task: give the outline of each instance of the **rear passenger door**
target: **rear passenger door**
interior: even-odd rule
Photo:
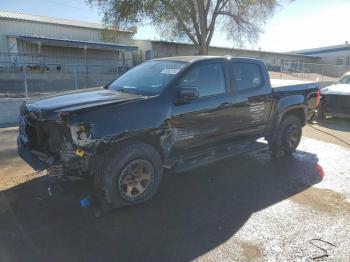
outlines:
[[[268,76],[264,65],[253,61],[246,61],[243,59],[230,62],[230,74],[236,102],[234,107],[235,111],[233,122],[234,122],[232,133],[237,137],[246,137],[260,135],[264,132],[268,123],[272,102],[272,92]]]

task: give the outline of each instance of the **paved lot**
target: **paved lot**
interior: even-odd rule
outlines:
[[[291,157],[272,164],[268,151],[250,153],[183,174],[166,173],[159,194],[149,203],[135,207],[123,208],[96,219],[86,210],[80,207],[78,201],[80,194],[72,190],[57,193],[54,198],[49,198],[39,174],[33,174],[31,169],[16,157],[15,144],[16,128],[0,129],[0,261],[186,261],[190,260],[207,261],[350,261],[350,147],[331,136],[315,130],[311,127],[305,127],[304,137],[297,153]],[[346,141],[350,140],[350,124],[346,121],[329,119],[315,127],[339,136]]]

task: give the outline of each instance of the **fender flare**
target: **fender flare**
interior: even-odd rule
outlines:
[[[305,123],[307,115],[307,106],[305,102],[305,99],[303,95],[290,95],[292,96],[283,97],[278,101],[275,107],[275,115],[272,120],[271,123],[267,136],[268,137],[273,140],[275,139],[276,131],[280,125],[283,118],[287,113],[293,110],[299,110],[303,112],[303,116],[302,125],[305,125]]]

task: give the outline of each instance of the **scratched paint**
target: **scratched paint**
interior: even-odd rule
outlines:
[[[252,102],[251,104],[250,102],[249,112],[250,110],[251,123],[258,123],[262,121],[265,107],[265,103],[263,102]]]

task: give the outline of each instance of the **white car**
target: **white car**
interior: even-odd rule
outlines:
[[[327,115],[339,117],[350,117],[350,72],[347,72],[336,82],[334,84],[321,89],[321,102],[318,110],[318,114],[320,118],[325,118]]]

